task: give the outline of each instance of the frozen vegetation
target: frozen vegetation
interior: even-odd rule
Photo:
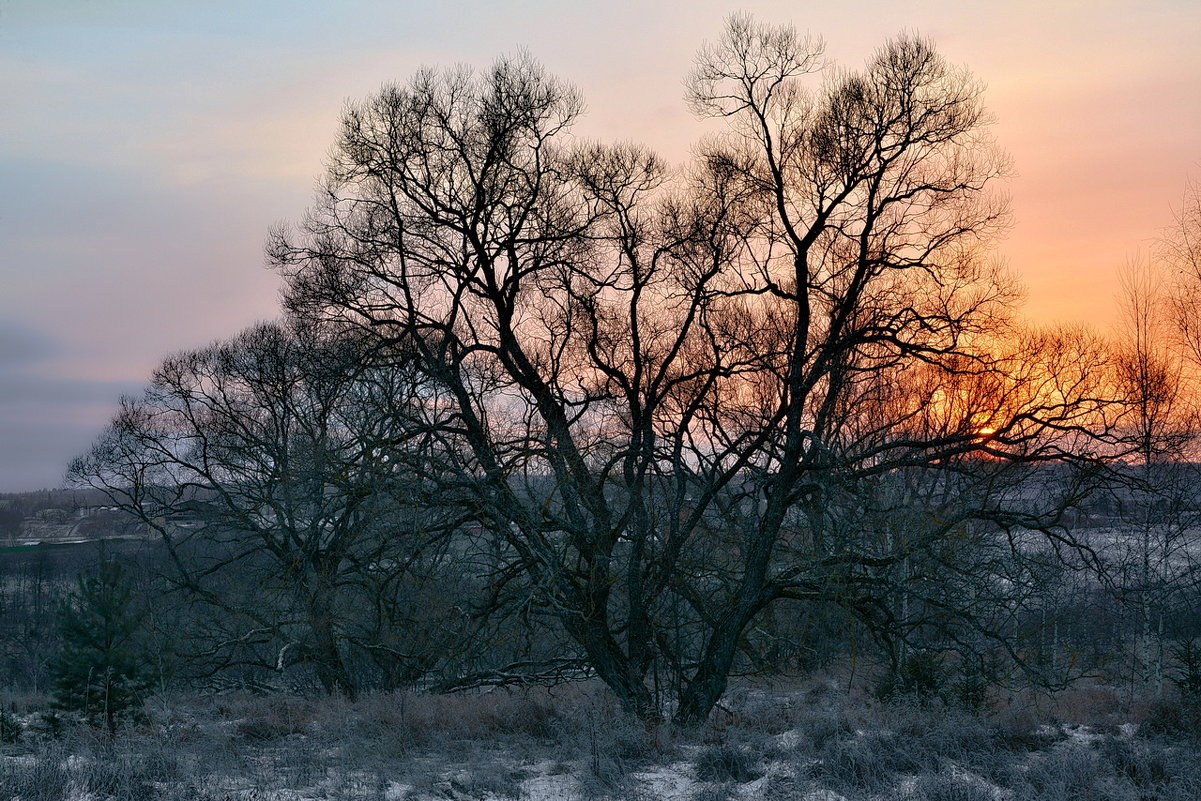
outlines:
[[[1006,157],[992,141],[980,83],[908,33],[884,43],[859,71],[832,65],[820,40],[737,13],[699,53],[686,83],[690,109],[730,126],[699,141],[692,164],[675,168],[640,146],[582,141],[571,133],[584,99],[526,54],[501,58],[487,71],[429,69],[347,107],[313,208],[268,236],[267,258],[283,279],[281,318],[165,359],[66,475],[74,496],[0,497],[0,689],[0,800],[531,799],[1163,801],[1201,798],[1197,713],[1201,706],[1201,430],[1195,202],[1186,207],[1162,257],[1189,280],[1160,296],[1152,272],[1131,270],[1123,301],[1127,324],[1114,342],[1082,330],[1029,327],[1016,312],[1022,291],[988,245],[1007,226]]]
[[[602,687],[580,684],[548,689],[447,696],[401,693],[368,695],[353,703],[331,698],[234,694],[156,698],[148,705],[146,722],[109,736],[99,729],[49,716],[36,698],[9,696],[0,773],[0,798],[24,801],[142,801],[262,801],[315,799],[411,801],[422,799],[569,801],[576,799],[724,801],[734,799],[964,801],[1019,800],[1180,801],[1201,797],[1201,758],[1178,704],[1157,704],[1093,684],[1052,696],[998,696],[989,712],[973,715],[937,702],[882,702],[826,678],[804,682],[745,685],[736,688],[706,726],[689,732],[643,724],[622,714]]]

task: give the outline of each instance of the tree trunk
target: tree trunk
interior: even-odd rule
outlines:
[[[674,723],[682,728],[694,728],[703,724],[726,690],[736,651],[740,631],[731,626],[714,632],[705,651],[704,656],[693,677],[685,684],[673,719]]]
[[[624,708],[642,721],[653,722],[659,720],[660,714],[650,690],[632,667],[630,660],[621,650],[603,621],[587,620],[580,617],[572,617],[563,624],[570,635],[583,649],[591,666],[596,670],[599,677],[614,693]]]
[[[334,624],[335,617],[333,613],[330,583],[324,579],[318,579],[318,586],[311,592],[308,606],[309,626],[313,642],[311,653],[318,679],[327,694],[341,694],[352,701],[357,697],[357,689],[347,670],[338,647],[338,639]]]

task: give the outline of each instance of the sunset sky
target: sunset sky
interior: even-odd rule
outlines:
[[[1018,171],[1008,183],[1016,225],[996,252],[1029,287],[1025,315],[1038,323],[1081,322],[1104,328],[1113,320],[1118,268],[1150,250],[1190,181],[1201,180],[1201,3],[1196,0],[1043,0],[980,4],[955,0],[819,3],[642,2],[341,0],[309,4],[276,0],[0,0],[0,492],[57,486],[69,459],[89,446],[124,392],[136,391],[163,355],[237,333],[251,322],[276,316],[278,281],[263,265],[262,243],[273,222],[298,218],[309,203],[346,99],[366,96],[387,81],[405,81],[419,66],[461,63],[483,68],[497,56],[523,47],[582,92],[590,111],[576,131],[584,136],[645,142],[673,163],[683,163],[707,126],[691,118],[682,100],[682,82],[702,41],[716,37],[730,11],[747,10],[764,22],[789,23],[826,39],[828,57],[847,68],[858,68],[885,39],[903,30],[929,35],[949,61],[966,66],[987,85],[985,103],[998,120],[992,131]]]

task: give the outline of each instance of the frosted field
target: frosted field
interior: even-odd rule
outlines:
[[[5,745],[0,766],[0,798],[24,801],[160,799],[164,801],[431,801],[435,799],[559,801],[738,801],[756,799],[795,801],[961,801],[1190,800],[1201,797],[1201,763],[1195,739],[1171,728],[1171,713],[1143,703],[1129,710],[1120,694],[1096,686],[1048,699],[1001,699],[994,711],[980,717],[938,705],[890,704],[848,695],[829,681],[736,690],[706,728],[689,733],[647,728],[624,717],[599,689],[579,686],[467,696],[374,695],[353,703],[292,697],[222,696],[157,700],[148,708],[149,722],[127,728],[113,740],[86,726],[68,726],[54,739],[34,709],[15,715],[25,728],[18,742]]]

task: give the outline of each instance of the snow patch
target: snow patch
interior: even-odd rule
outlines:
[[[654,770],[634,774],[652,793],[654,798],[660,798],[666,801],[681,800],[690,798],[692,789],[695,782],[689,777],[693,767],[687,762],[676,762],[666,766],[660,767]]]
[[[776,739],[779,747],[788,750],[795,750],[801,747],[805,740],[804,735],[798,730],[789,730],[778,735]]]
[[[809,792],[804,798],[804,801],[847,801],[846,797],[839,794],[831,790],[823,788]]]
[[[562,774],[558,775],[542,775],[529,779],[522,783],[522,797],[524,801],[562,801],[576,796],[576,780],[568,775]]]

